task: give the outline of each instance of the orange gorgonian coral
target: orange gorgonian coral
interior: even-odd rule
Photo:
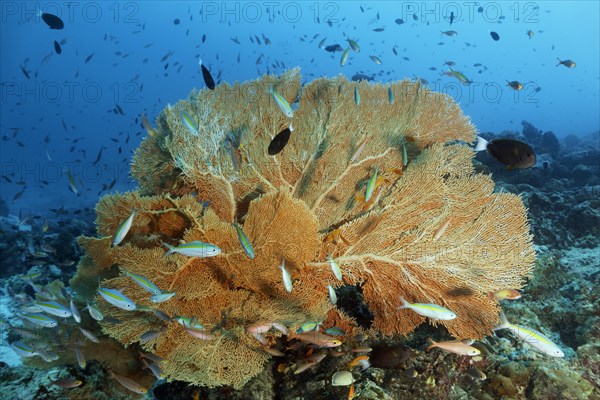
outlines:
[[[472,166],[473,151],[466,146],[449,142],[474,140],[474,128],[451,98],[406,80],[389,85],[349,82],[343,77],[319,79],[302,86],[297,69],[280,77],[266,76],[254,82],[219,86],[213,91],[192,92],[189,99],[167,107],[157,119],[157,125],[136,152],[131,171],[140,184],[137,192],[104,197],[97,206],[99,239],[83,238],[79,241],[88,253],[72,283],[80,297],[92,297],[101,277],[103,287],[120,288],[139,305],[156,308],[169,315],[195,318],[215,337],[206,341],[189,336],[177,321],[162,321],[147,309],[130,313],[98,301],[102,311],[128,323],[102,323],[104,332],[126,345],[134,344],[146,330],[165,328],[165,333],[142,345],[167,360],[163,369],[169,378],[210,386],[228,384],[238,388],[259,372],[270,356],[245,328],[260,321],[276,322],[294,330],[307,321],[323,321],[330,317],[351,327],[351,321],[328,302],[327,285],[361,284],[365,301],[375,315],[373,327],[384,334],[409,333],[425,319],[409,310],[398,310],[400,295],[413,302],[440,304],[456,312],[457,319],[439,322],[458,338],[486,336],[497,321],[498,306],[485,294],[500,287],[520,288],[533,263],[534,255],[524,206],[518,196],[493,192],[494,182],[487,176],[475,173]],[[175,245],[196,240],[220,246],[222,253],[214,258],[193,258],[176,254],[165,257],[164,242]],[[116,266],[151,279],[160,289],[176,291],[175,298],[160,304],[150,303],[148,294],[119,272]],[[286,147],[276,156],[268,156],[267,148],[274,136],[292,123],[294,130]],[[122,245],[111,248],[111,236],[133,209],[139,211]],[[268,90],[271,85],[291,103],[299,99],[292,121],[280,111]],[[232,223],[237,219],[255,249],[256,258],[250,259],[243,250]],[[179,114],[183,111],[200,121],[197,135],[186,129]],[[283,259],[293,281],[292,293],[285,291],[279,266]],[[344,281],[333,278],[328,256],[340,263]],[[274,329],[264,335],[269,344],[274,344],[282,334]],[[372,195],[365,201],[365,189],[371,182]],[[361,104],[354,103],[355,87],[360,92]],[[388,100],[388,88],[395,95],[393,103]]]

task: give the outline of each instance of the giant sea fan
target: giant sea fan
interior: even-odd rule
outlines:
[[[166,333],[143,346],[168,360],[163,369],[172,378],[209,386],[228,384],[239,388],[258,373],[269,357],[245,328],[258,321],[276,321],[295,329],[304,322],[326,320],[352,330],[352,321],[328,302],[327,285],[361,284],[366,304],[374,314],[373,327],[384,334],[408,334],[425,320],[410,310],[398,310],[401,295],[413,302],[441,304],[457,313],[458,319],[439,322],[458,338],[482,338],[497,322],[498,306],[487,298],[487,292],[504,287],[520,288],[535,259],[524,208],[518,196],[493,192],[494,185],[489,176],[473,173],[473,151],[452,141],[473,142],[475,129],[449,96],[431,92],[417,83],[406,81],[390,84],[396,101],[389,103],[387,85],[349,82],[345,78],[319,79],[302,86],[297,69],[280,77],[266,76],[254,82],[219,86],[213,91],[192,92],[189,99],[166,108],[157,119],[156,127],[136,151],[131,172],[140,184],[137,192],[104,197],[97,206],[99,235],[110,236],[133,209],[139,210],[132,228],[121,247],[110,248],[110,239],[80,238],[88,255],[72,283],[80,297],[93,296],[99,276],[104,286],[120,288],[137,303],[152,306],[148,294],[117,273],[114,264],[150,279],[162,289],[177,291],[176,297],[157,306],[167,314],[194,317],[215,334],[214,340],[202,341],[188,335],[177,322],[164,323],[147,312],[125,312],[99,301],[102,308],[128,324],[103,324],[104,331],[127,346],[137,341],[142,333],[166,325]],[[266,149],[274,136],[292,122],[282,114],[269,93],[270,84],[290,102],[300,98],[293,120],[294,131],[286,148],[276,156],[269,156]],[[176,245],[180,241],[199,240],[217,245],[224,251],[220,256],[204,259],[175,256],[164,257],[163,241]],[[253,260],[246,256],[231,224],[235,219],[242,225],[257,254]],[[292,293],[285,292],[279,267],[283,258],[295,282]],[[180,110],[199,120],[199,135],[194,135],[183,126]],[[373,172],[378,171],[375,193],[367,203],[360,199]],[[343,283],[333,277],[327,256],[336,258],[343,272]],[[280,333],[266,335],[271,344],[279,340]],[[356,86],[362,98],[359,106],[353,99]]]

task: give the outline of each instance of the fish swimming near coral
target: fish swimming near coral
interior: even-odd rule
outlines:
[[[291,293],[291,292],[293,288],[293,283],[290,275],[288,271],[286,270],[285,265],[285,261],[283,258],[280,268],[282,272],[282,278],[286,291]]]
[[[170,245],[163,242],[162,244],[169,249],[163,256],[167,256],[176,253],[186,256],[203,258],[208,257],[212,257],[221,254],[221,249],[214,245],[198,241],[192,241],[192,242],[180,244],[179,246],[175,247]]]
[[[430,345],[427,347],[427,351],[437,347],[446,351],[461,355],[476,356],[480,354],[480,350],[476,348],[466,344],[458,340],[441,342],[436,342],[429,338]]]
[[[441,306],[435,304],[415,303],[410,303],[402,297],[399,297],[403,304],[398,308],[406,308],[410,309],[414,311],[418,314],[436,320],[451,320],[456,318],[457,316],[455,313],[448,309]]]
[[[284,149],[288,142],[292,132],[294,130],[291,122],[289,127],[284,129],[275,136],[271,141],[268,147],[268,154],[272,156],[276,155]]]
[[[275,102],[278,106],[283,114],[291,119],[294,115],[293,111],[288,101],[270,85],[269,90],[269,92],[272,96]]]
[[[199,65],[201,68],[202,73],[204,81],[206,85],[210,90],[214,90],[216,86],[213,78],[209,71],[204,65],[201,59],[199,57]]]
[[[520,339],[527,343],[541,352],[547,355],[555,357],[564,357],[564,352],[554,343],[547,337],[541,333],[531,328],[520,325],[513,324],[508,321],[503,311],[500,312],[501,325],[497,326],[494,330],[508,329],[516,335]]]
[[[161,294],[163,292],[155,284],[148,279],[140,275],[132,273],[122,268],[123,274],[129,277],[141,287],[152,294],[155,295]]]
[[[255,253],[251,243],[249,239],[243,230],[243,228],[236,222],[232,225],[235,227],[238,238],[239,241],[243,249],[246,254],[250,259],[254,259],[255,255]]]
[[[476,152],[486,150],[490,156],[500,163],[507,165],[507,169],[525,169],[534,166],[536,162],[536,155],[533,149],[528,144],[518,140],[512,139],[494,139],[488,142],[488,141],[479,136],[478,135],[475,150]]]
[[[99,287],[98,292],[107,302],[117,307],[128,311],[132,311],[136,310],[136,304],[130,299],[119,291],[115,289]]]
[[[127,219],[122,222],[117,229],[113,241],[112,246],[114,247],[120,244],[125,237],[129,231],[132,225],[133,219],[137,213],[134,209]]]

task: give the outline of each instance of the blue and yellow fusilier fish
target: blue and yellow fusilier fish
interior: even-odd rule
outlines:
[[[128,311],[132,311],[136,310],[136,304],[130,299],[124,295],[119,291],[115,289],[111,289],[107,288],[99,287],[98,291],[101,296],[109,303],[117,307]]]
[[[181,325],[186,328],[191,329],[203,330],[204,328],[201,324],[197,322],[196,318],[191,318],[179,316],[177,316],[173,318]]]
[[[35,350],[31,347],[19,341],[11,343],[10,342],[10,346],[16,354],[23,358],[35,356],[37,354]]]
[[[378,167],[375,167],[374,171],[367,184],[367,186],[365,192],[365,202],[368,202],[371,198],[374,192],[374,190],[376,185],[378,172]]]
[[[251,243],[247,236],[244,232],[241,226],[236,222],[232,225],[235,227],[237,234],[238,238],[243,249],[249,258],[252,259],[255,257],[255,253]]]
[[[508,321],[503,311],[500,312],[501,325],[497,326],[494,330],[507,329],[514,333],[517,337],[543,353],[550,356],[557,357],[564,357],[564,352],[554,343],[547,337],[541,333],[531,328],[520,325],[513,324]]]
[[[123,273],[127,276],[134,280],[137,284],[147,291],[155,295],[161,294],[162,292],[155,284],[148,279],[140,275],[132,273],[122,268]]]
[[[130,229],[132,225],[133,219],[137,212],[136,210],[133,210],[129,217],[124,221],[120,224],[115,233],[112,245],[113,247],[119,245],[125,237]]]
[[[174,296],[175,296],[176,292],[165,292],[167,291],[156,294],[155,294],[151,296],[150,300],[155,303],[161,303],[166,301],[170,299]]]
[[[340,61],[340,66],[342,66],[342,67],[346,65],[348,58],[350,47],[347,47],[343,52]]]
[[[33,303],[43,311],[49,314],[63,318],[67,318],[72,315],[71,311],[65,306],[55,301],[34,301]]]
[[[360,94],[357,86],[356,88],[355,86],[354,91],[354,95],[355,103],[358,107],[360,104]]]
[[[23,317],[32,323],[39,326],[49,328],[55,327],[58,325],[57,321],[50,317],[44,314],[38,313],[31,313],[27,314],[23,314]]]
[[[275,90],[274,90],[272,84],[269,89],[269,93],[272,95],[274,100],[284,115],[290,118],[293,118],[293,111],[290,105],[286,99],[279,93]]]
[[[88,302],[86,309],[87,308],[90,315],[94,320],[98,321],[102,321],[104,318],[104,317],[102,313],[99,309],[92,305],[91,306]]]
[[[414,303],[410,303],[402,297],[400,297],[403,304],[398,308],[407,308],[411,309],[417,313],[417,314],[437,320],[451,320],[457,317],[455,313],[450,310],[438,305],[434,304]]]
[[[353,51],[358,53],[359,51],[360,53],[360,47],[356,41],[352,39],[347,39],[348,42]]]
[[[78,323],[82,322],[81,321],[81,317],[79,311],[75,305],[72,299],[70,301],[70,310],[74,320]]]
[[[183,124],[190,133],[194,136],[199,136],[199,129],[198,124],[196,124],[194,120],[184,111],[181,111],[180,113],[182,120]]]
[[[198,241],[192,241],[192,242],[180,244],[179,246],[175,247],[170,245],[163,242],[162,244],[169,249],[164,255],[165,256],[175,253],[178,253],[185,256],[202,258],[209,257],[217,256],[221,253],[221,249],[214,245],[205,243]]]

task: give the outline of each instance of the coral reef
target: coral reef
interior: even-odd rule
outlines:
[[[344,78],[320,79],[302,86],[297,69],[280,77],[266,76],[256,81],[192,93],[189,99],[167,107],[158,118],[157,125],[135,153],[131,174],[139,181],[139,191],[103,197],[96,208],[99,238],[83,237],[78,241],[86,252],[71,283],[79,301],[91,301],[99,285],[119,289],[143,308],[132,312],[113,307],[95,296],[102,313],[127,323],[100,322],[104,333],[129,347],[146,331],[164,326],[167,332],[141,345],[167,360],[163,369],[168,378],[208,386],[230,385],[239,388],[262,371],[270,356],[245,328],[260,321],[279,322],[294,331],[306,321],[325,321],[323,326],[344,326],[348,336],[353,335],[353,320],[335,311],[327,296],[327,286],[359,285],[374,319],[372,328],[384,334],[408,334],[426,320],[409,310],[398,310],[400,295],[410,301],[441,304],[457,313],[457,320],[432,322],[444,326],[456,338],[483,338],[497,323],[498,306],[486,294],[501,287],[521,288],[535,259],[525,209],[518,195],[495,192],[491,177],[474,172],[471,149],[448,141],[474,141],[474,128],[451,98],[406,80],[387,86],[365,82],[349,82]],[[300,99],[292,122],[295,129],[286,148],[274,158],[266,154],[272,137],[291,124],[273,102],[268,87],[272,86],[288,100]],[[219,246],[223,253],[216,257],[194,258],[178,255],[165,256],[163,242],[175,245],[196,240]],[[148,294],[120,273],[119,269],[146,276],[163,290],[174,290],[177,296],[165,303],[151,304]],[[195,317],[215,338],[203,341],[191,336],[175,321],[164,322],[148,311],[152,307],[172,316]],[[111,236],[134,209],[137,213],[130,231],[121,246],[111,247]],[[231,222],[238,220],[257,254],[252,260],[244,253]],[[285,291],[278,266],[283,258],[294,282],[292,293]],[[198,134],[187,129],[180,120],[182,110],[200,120]],[[343,282],[333,279],[328,255],[341,264]],[[277,345],[281,332],[265,333],[269,345]],[[397,100],[391,104],[387,101],[388,86]],[[354,90],[360,91],[361,103],[355,105]],[[374,191],[365,201],[364,193],[369,184]]]

